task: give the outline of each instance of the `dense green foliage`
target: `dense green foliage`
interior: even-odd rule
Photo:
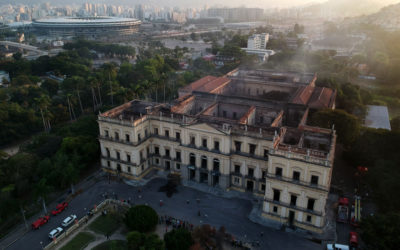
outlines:
[[[153,231],[158,222],[158,216],[155,210],[149,206],[145,205],[136,205],[138,206],[131,207],[128,211],[125,216],[125,222],[127,226],[130,230],[142,232],[143,233]]]
[[[368,217],[363,220],[361,225],[363,230],[362,233],[362,237],[366,244],[368,249],[372,249],[391,250],[398,249],[400,242],[400,213],[390,213],[388,214],[380,214],[373,216]]]
[[[103,215],[97,218],[95,221],[90,224],[89,228],[93,231],[99,234],[111,236],[120,226],[120,218],[117,214],[113,213],[110,214],[104,215]]]
[[[165,245],[167,249],[182,250],[187,250],[192,246],[194,242],[190,232],[187,230],[183,228],[178,228],[180,229],[175,229],[165,234],[164,237]]]
[[[95,56],[97,55],[93,54],[88,50],[94,50],[94,51],[103,53],[107,55],[128,56],[134,56],[135,54],[135,50],[134,48],[130,46],[126,46],[115,44],[106,44],[93,41],[83,40],[78,40],[71,43],[64,44],[64,48],[69,50],[76,49],[81,55],[82,56]]]
[[[129,250],[140,250],[145,249],[145,250],[149,249],[154,250],[163,250],[165,249],[163,240],[162,240],[155,234],[154,233],[150,234],[141,233],[137,231],[133,231],[128,233],[126,237],[128,242],[127,245]]]

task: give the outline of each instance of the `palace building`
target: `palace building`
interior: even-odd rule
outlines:
[[[171,104],[162,104],[135,100],[98,115],[100,133],[101,163],[103,170],[123,177],[137,180],[142,178],[153,169],[179,174],[184,182],[195,182],[229,191],[248,192],[263,201],[263,217],[318,233],[322,232],[325,225],[325,207],[330,185],[333,165],[336,137],[334,129],[317,128],[307,125],[307,118],[314,112],[321,109],[335,109],[336,92],[332,89],[315,86],[316,75],[291,72],[277,72],[261,70],[237,70],[223,77],[207,76],[179,90],[179,97]]]

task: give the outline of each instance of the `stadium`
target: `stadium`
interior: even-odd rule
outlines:
[[[34,20],[32,23],[33,28],[37,33],[50,35],[51,36],[80,36],[90,38],[95,38],[101,36],[115,37],[116,36],[129,36],[138,31],[141,21],[136,19],[131,18],[109,17],[65,17],[61,18],[57,18]]]

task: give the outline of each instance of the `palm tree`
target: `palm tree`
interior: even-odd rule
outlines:
[[[51,103],[49,96],[42,94],[39,98],[35,98],[35,101],[37,105],[39,108],[41,115],[44,128],[45,132],[49,132],[51,129],[50,118],[51,120],[52,114],[49,112],[48,107]]]
[[[44,214],[48,214],[45,201],[48,193],[52,190],[51,186],[47,185],[47,180],[46,178],[42,178],[35,186],[34,189],[34,193],[35,197],[39,198],[42,200],[42,204],[44,212]]]

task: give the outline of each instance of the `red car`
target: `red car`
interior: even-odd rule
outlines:
[[[37,219],[37,220],[32,223],[32,229],[36,229],[41,228],[39,227],[45,224],[49,221],[50,217],[51,216],[44,216]]]
[[[58,204],[55,209],[51,211],[52,215],[56,215],[60,213],[65,209],[68,207],[68,203],[67,202],[63,202],[59,204]]]
[[[350,245],[350,249],[357,249],[358,245],[358,234],[355,232],[350,232],[350,237],[349,241]]]

